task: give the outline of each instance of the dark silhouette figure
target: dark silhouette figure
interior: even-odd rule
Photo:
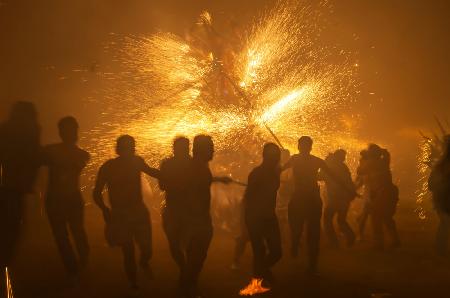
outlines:
[[[370,214],[370,205],[371,207],[368,175],[363,175],[358,172],[355,180],[355,188],[358,189],[363,188],[362,203],[362,208],[360,213],[357,218],[358,230],[358,235],[359,241],[365,241],[365,230],[366,224]],[[367,150],[362,150],[360,153],[360,158],[359,163],[363,165],[368,158],[368,154]]]
[[[367,159],[362,159],[357,171],[358,175],[366,176],[370,199],[370,214],[372,223],[374,238],[374,248],[381,251],[384,247],[384,239],[383,226],[390,235],[392,241],[390,246],[393,248],[400,246],[400,242],[394,219],[398,197],[398,188],[392,183],[392,175],[390,169],[390,155],[388,151],[374,144],[370,144],[367,151]]]
[[[98,173],[93,195],[95,201],[102,211],[106,224],[107,222],[106,232],[107,240],[111,246],[120,246],[122,250],[125,270],[132,289],[137,289],[137,268],[135,258],[135,251],[134,242],[136,242],[140,250],[140,267],[149,274],[151,274],[149,263],[152,255],[152,232],[151,228],[150,215],[143,201],[141,183],[141,172],[155,178],[160,178],[159,170],[149,167],[143,159],[135,154],[135,142],[134,138],[128,135],[123,135],[117,139],[116,151],[119,157],[109,160],[102,165]],[[107,207],[103,199],[102,192],[106,185],[108,191],[110,208]]]
[[[323,171],[334,179],[339,182],[339,180],[328,168],[325,161],[311,154],[313,140],[308,136],[302,136],[298,141],[299,154],[293,155],[289,161],[283,167],[283,169],[292,168],[294,180],[294,192],[288,207],[288,216],[291,233],[291,252],[293,257],[297,257],[300,239],[302,234],[304,225],[306,225],[307,237],[306,236],[308,260],[307,274],[315,274],[317,270],[319,251],[321,224],[322,204],[318,182],[319,170]]]
[[[327,193],[327,203],[324,209],[324,230],[332,247],[338,247],[338,239],[333,225],[333,221],[336,215],[338,224],[340,231],[345,235],[347,246],[352,246],[355,241],[355,235],[347,221],[347,215],[351,201],[355,198],[346,190],[348,189],[354,189],[354,185],[352,180],[351,173],[345,162],[346,154],[346,150],[339,149],[327,157],[325,161],[329,169],[347,185],[347,188],[345,189],[338,183],[328,175],[324,173],[322,178],[325,182]]]
[[[162,211],[163,228],[169,243],[170,252],[180,271],[179,282],[180,289],[185,278],[186,258],[185,251],[183,247],[183,241],[186,236],[186,227],[187,223],[186,216],[186,210],[189,208],[187,195],[189,183],[189,178],[187,174],[190,168],[192,160],[189,151],[189,139],[183,137],[179,137],[174,140],[173,147],[173,156],[162,161],[160,168],[161,176],[159,183],[161,189],[165,191],[165,205]]]
[[[275,208],[276,208],[277,193],[280,185],[280,157],[281,153],[279,147],[271,142],[264,145],[262,163],[251,171],[248,178],[248,185],[244,196],[245,208],[245,219],[253,252],[253,263],[254,277],[261,278],[269,284],[273,281],[271,267],[277,263],[280,259],[282,254],[280,230]]]
[[[280,187],[278,191],[277,203],[276,210],[277,217],[279,222],[282,241],[283,244],[288,242],[290,237],[288,216],[288,205],[293,193],[294,187],[292,171],[291,169],[282,172],[280,178]],[[282,165],[286,164],[289,160],[291,156],[289,150],[285,149],[281,149],[281,163]]]
[[[32,192],[35,180],[40,163],[40,127],[37,121],[37,113],[33,104],[29,102],[23,102],[21,101],[14,104],[7,120],[0,124],[0,205],[0,290],[2,294],[5,293],[4,287],[5,275],[5,266],[9,265],[14,254],[15,249],[20,233],[20,226],[22,219],[22,215],[23,199],[25,195]]]
[[[429,189],[432,193],[433,197],[433,203],[439,218],[439,224],[436,236],[436,250],[439,255],[445,256],[448,252],[448,245],[450,234],[450,135],[446,135],[445,151],[440,161],[434,166],[430,175],[428,183]]]
[[[49,221],[57,246],[65,267],[70,276],[74,277],[77,275],[80,265],[84,266],[88,262],[89,249],[87,235],[84,226],[84,204],[79,184],[79,180],[81,172],[88,162],[90,157],[89,153],[81,149],[77,146],[78,136],[78,124],[75,118],[71,117],[66,117],[61,119],[58,123],[59,134],[62,142],[45,146],[43,150],[43,164],[48,167],[49,171],[47,193],[45,205]],[[69,229],[71,233],[79,256],[79,262],[69,238]]]
[[[214,154],[214,145],[211,137],[206,135],[198,135],[194,138],[193,145],[193,157],[188,174],[189,180],[189,184],[188,199],[189,207],[186,212],[188,223],[188,236],[186,240],[186,266],[185,279],[183,282],[185,293],[188,297],[199,297],[198,283],[198,279],[203,266],[212,237],[213,231],[212,222],[210,213],[211,197],[210,189],[212,182],[219,182],[228,183],[232,181],[227,177],[213,177],[209,167],[209,163],[212,159]]]

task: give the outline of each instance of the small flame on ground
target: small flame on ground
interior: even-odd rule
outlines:
[[[252,278],[251,282],[247,285],[244,289],[240,290],[239,295],[244,296],[252,296],[258,294],[266,293],[266,292],[270,291],[270,288],[266,288],[262,286],[263,279]]]

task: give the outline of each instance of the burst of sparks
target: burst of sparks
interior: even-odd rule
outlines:
[[[253,156],[263,142],[273,139],[264,125],[269,126],[285,146],[293,151],[298,137],[304,134],[311,135],[315,140],[315,149],[321,156],[342,146],[354,153],[364,144],[353,137],[353,132],[341,118],[341,112],[356,90],[357,86],[355,63],[351,58],[351,54],[333,45],[327,45],[320,39],[325,26],[319,25],[328,9],[323,3],[313,6],[301,1],[280,1],[271,9],[264,12],[247,26],[242,26],[239,34],[218,33],[214,26],[214,21],[210,13],[204,11],[190,32],[184,37],[162,31],[147,37],[127,37],[111,46],[116,52],[123,71],[109,73],[106,77],[111,80],[111,86],[106,92],[105,122],[97,130],[89,132],[89,139],[95,139],[95,149],[91,150],[95,165],[112,155],[114,139],[125,132],[136,137],[139,150],[151,163],[155,164],[170,152],[172,139],[178,135],[193,136],[200,133],[211,134],[217,147],[217,153],[242,150]]]

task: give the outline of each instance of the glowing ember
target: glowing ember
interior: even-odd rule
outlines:
[[[8,298],[12,298],[14,297],[13,292],[12,286],[9,274],[8,269],[9,268],[5,267],[6,285],[6,297]]]
[[[240,290],[239,295],[244,296],[250,296],[265,293],[271,290],[269,289],[271,288],[266,288],[262,286],[262,284],[263,280],[261,279],[252,278],[251,282],[247,285],[244,289]]]

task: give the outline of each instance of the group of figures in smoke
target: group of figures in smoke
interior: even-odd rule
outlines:
[[[242,228],[236,249],[236,266],[246,242],[250,242],[253,250],[254,277],[264,281],[264,286],[272,285],[271,267],[281,258],[281,234],[278,219],[287,219],[291,237],[291,255],[297,257],[300,238],[305,228],[308,259],[308,275],[317,273],[322,211],[322,202],[318,181],[326,181],[327,203],[324,210],[324,227],[331,245],[338,246],[337,237],[332,224],[335,215],[349,247],[355,243],[355,235],[346,221],[347,212],[358,188],[363,188],[366,205],[362,218],[371,215],[375,248],[383,250],[383,226],[391,234],[391,247],[397,247],[400,243],[393,218],[398,200],[398,189],[392,182],[389,152],[374,144],[362,151],[356,181],[352,182],[352,175],[345,163],[345,150],[339,149],[324,160],[311,155],[313,140],[305,135],[298,140],[299,153],[291,156],[273,143],[265,143],[262,152],[262,163],[250,171],[242,203]],[[179,288],[182,295],[189,297],[198,297],[197,282],[214,232],[210,213],[211,185],[216,182],[227,184],[234,183],[230,177],[213,177],[208,164],[213,159],[214,145],[211,136],[199,135],[194,138],[191,157],[189,139],[184,137],[175,138],[172,156],[163,160],[159,169],[149,167],[143,159],[135,154],[135,139],[127,134],[117,138],[116,147],[117,157],[106,162],[99,169],[93,194],[94,200],[102,211],[106,225],[105,234],[107,242],[122,249],[125,268],[132,289],[137,290],[137,268],[134,252],[134,242],[140,247],[140,268],[149,276],[153,275],[149,263],[152,256],[152,237],[149,213],[143,201],[140,174],[144,173],[158,180],[160,187],[165,193],[165,205],[162,211],[163,227],[168,240],[171,253],[180,270]],[[39,140],[40,131],[34,106],[26,102],[18,102],[13,107],[8,120],[1,125],[0,146],[2,173],[2,226],[1,265],[6,268],[12,259],[22,216],[22,203],[24,195],[31,191],[39,167],[46,166],[50,170],[45,205],[50,225],[59,251],[70,278],[75,282],[89,259],[89,243],[83,220],[84,206],[79,181],[81,172],[89,160],[89,154],[78,147],[78,124],[74,117],[64,117],[57,123],[62,142],[41,147]],[[450,156],[447,150],[444,156],[436,165],[430,177],[430,184],[441,221],[438,234],[439,253],[445,253],[449,230]],[[109,204],[105,204],[102,193],[106,186],[109,194]],[[277,202],[288,207],[277,213]],[[76,249],[69,242],[69,230],[74,240]],[[289,180],[293,182],[291,191],[287,191]],[[446,145],[450,142],[447,136]]]
[[[374,144],[362,151],[355,183],[345,161],[345,150],[339,149],[323,160],[311,154],[313,142],[310,137],[304,136],[298,140],[299,153],[291,156],[273,143],[265,143],[262,152],[262,162],[250,171],[242,203],[242,231],[238,240],[235,262],[239,261],[245,242],[250,242],[252,247],[254,276],[263,282],[263,291],[273,284],[271,268],[283,256],[279,218],[287,218],[291,237],[291,255],[297,257],[300,238],[305,229],[308,260],[307,274],[315,275],[318,263],[322,210],[322,202],[318,180],[324,180],[327,192],[327,203],[324,209],[324,227],[331,245],[338,246],[338,240],[333,227],[334,216],[350,247],[355,241],[355,234],[346,221],[347,212],[359,188],[363,188],[366,205],[361,220],[370,215],[372,221],[375,249],[383,249],[383,226],[391,236],[391,247],[398,247],[400,243],[393,218],[398,200],[398,188],[393,184],[388,151]],[[173,154],[162,161],[159,169],[151,167],[135,153],[135,139],[127,134],[117,138],[116,147],[117,157],[107,161],[99,169],[93,194],[94,200],[102,211],[106,225],[105,234],[107,242],[122,249],[126,274],[133,290],[137,289],[137,266],[134,253],[134,242],[140,247],[140,268],[151,278],[152,273],[149,263],[152,256],[152,229],[148,210],[143,201],[140,174],[144,173],[158,180],[160,187],[165,193],[165,205],[162,211],[163,227],[168,240],[171,253],[180,270],[179,283],[180,294],[187,297],[199,297],[198,278],[206,258],[213,231],[210,209],[211,199],[211,186],[214,182],[229,184],[235,182],[229,177],[214,177],[208,166],[214,155],[214,145],[211,136],[198,135],[194,138],[191,156],[189,138],[177,137],[173,144]],[[39,139],[40,131],[34,106],[27,102],[18,102],[13,107],[9,119],[0,126],[0,152],[2,171],[1,197],[2,225],[1,266],[6,269],[12,259],[22,217],[22,204],[24,196],[31,191],[39,167],[46,166],[50,170],[45,205],[50,225],[63,262],[71,280],[75,282],[89,259],[89,245],[84,223],[84,206],[78,178],[89,159],[89,154],[78,147],[78,124],[74,117],[64,117],[57,123],[62,142],[41,147]],[[445,152],[430,174],[429,184],[440,220],[436,246],[440,254],[446,254],[450,228],[450,136],[445,136]],[[102,193],[106,186],[109,196],[109,203],[105,204]],[[286,204],[288,209],[277,213],[277,203]],[[74,240],[76,249],[69,242],[69,230]],[[289,182],[293,181],[291,191],[287,191]]]

